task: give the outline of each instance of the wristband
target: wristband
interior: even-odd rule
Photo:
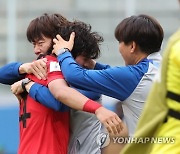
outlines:
[[[102,105],[92,100],[88,99],[84,105],[83,107],[83,111],[90,112],[91,113],[95,113],[95,112],[98,108],[102,106]]]

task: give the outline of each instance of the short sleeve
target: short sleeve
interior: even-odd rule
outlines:
[[[58,62],[55,57],[51,57],[50,59],[50,55],[47,59],[48,60],[47,65],[48,72],[47,77],[47,85],[52,81],[58,79],[64,79],[64,77],[61,70]]]

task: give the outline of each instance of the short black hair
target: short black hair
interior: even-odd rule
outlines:
[[[143,15],[141,15],[128,17],[121,21],[117,26],[115,30],[115,37],[119,42],[123,42],[126,44],[131,43],[129,42],[134,41],[139,47],[141,51],[146,53],[149,54],[156,52],[158,52],[161,48],[162,41],[164,36],[164,33],[162,28],[158,21],[154,18],[150,16],[141,14]]]
[[[70,34],[73,32],[75,32],[75,40],[73,48],[71,52],[73,57],[75,58],[80,55],[82,55],[87,58],[94,59],[98,58],[100,55],[100,50],[99,46],[102,41],[103,43],[103,37],[101,36],[96,32],[92,32],[91,29],[91,25],[85,23],[81,21],[77,21],[77,20],[75,21],[65,25],[62,25],[57,33],[61,35],[61,37],[67,41],[68,39],[69,41]]]
[[[43,39],[43,36],[51,39],[55,38],[57,34],[60,34],[65,40],[69,40],[69,39],[71,32],[75,32],[75,39],[74,46],[71,52],[73,57],[75,58],[79,55],[82,55],[87,58],[94,59],[98,58],[100,55],[100,50],[99,46],[102,41],[103,41],[103,37],[98,34],[97,32],[93,32],[91,31],[91,27],[90,25],[80,21],[76,21],[76,20],[72,22],[69,21],[64,17],[60,14],[48,14],[46,13],[39,17],[38,17],[31,21],[27,29],[27,33],[26,33],[28,41],[32,43],[38,40]],[[53,43],[52,46],[48,49],[47,54],[51,54],[53,47]]]
[[[27,29],[26,34],[28,41],[32,43],[43,38],[43,36],[49,38],[53,39],[55,37],[56,33],[56,32],[59,28],[61,26],[65,24],[67,24],[70,22],[67,19],[60,14],[50,14],[44,13],[44,14],[32,20],[29,25]]]

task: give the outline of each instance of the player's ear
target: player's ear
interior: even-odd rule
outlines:
[[[133,53],[135,50],[137,46],[136,42],[135,41],[131,41],[133,42],[130,42],[130,46],[131,48],[130,52]]]

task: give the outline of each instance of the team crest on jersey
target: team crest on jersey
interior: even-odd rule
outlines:
[[[50,72],[59,71],[61,71],[60,66],[58,62],[50,62]]]

